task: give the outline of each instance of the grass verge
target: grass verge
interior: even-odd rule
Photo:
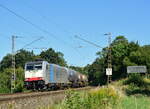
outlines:
[[[113,84],[108,87],[98,88],[91,90],[87,92],[78,92],[72,91],[70,90],[66,92],[66,96],[64,100],[59,104],[56,105],[52,108],[43,108],[46,109],[150,109],[150,80],[139,75],[133,75],[126,79],[117,81],[118,82],[111,83]]]

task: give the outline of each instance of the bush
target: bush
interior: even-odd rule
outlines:
[[[119,96],[115,89],[111,88],[99,88],[101,89],[91,91],[90,93],[89,91],[89,96],[91,99],[91,103],[94,107],[93,108],[97,107],[97,106],[102,108],[111,107],[115,106],[116,105],[118,100],[119,100]]]
[[[116,106],[118,102],[119,98],[119,96],[115,90],[116,89],[110,88],[101,88],[99,89],[98,87],[98,89],[90,91],[90,92],[85,93],[81,93],[72,91],[68,91],[66,94],[66,97],[63,103],[62,109],[98,109],[102,108],[100,109],[112,108]]]
[[[123,84],[128,85],[126,89],[127,96],[128,95],[136,95],[134,94],[138,95],[136,94],[145,95],[149,96],[150,94],[150,81],[149,80],[144,78],[145,77],[138,75],[140,74],[135,74],[131,75],[127,80],[125,80]]]
[[[125,91],[126,91],[127,95],[132,95],[136,93],[139,93],[140,88],[136,85],[134,84],[130,84]]]
[[[145,82],[144,77],[138,74],[134,74],[130,75],[128,79],[125,81],[124,82],[125,86],[126,85],[134,84],[135,86],[142,87],[147,87],[148,85],[146,81]]]
[[[81,94],[80,93],[69,90],[69,91],[66,92],[66,97],[63,105],[64,109],[82,109],[82,108]]]

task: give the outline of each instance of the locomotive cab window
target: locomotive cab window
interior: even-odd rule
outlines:
[[[41,70],[42,68],[42,64],[37,64],[34,66],[35,70]]]
[[[33,70],[34,69],[33,65],[27,65],[26,70]]]

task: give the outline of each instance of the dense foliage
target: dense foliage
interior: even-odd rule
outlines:
[[[126,92],[127,95],[138,95],[136,94],[141,95],[143,95],[150,96],[150,81],[147,77],[146,79],[145,77],[138,74],[133,74],[128,77],[130,78],[127,78],[124,82],[123,80],[123,85],[127,85]]]
[[[150,55],[149,57],[150,51],[150,45],[141,46],[137,43],[139,42],[130,42],[123,36],[118,36],[112,41],[111,46],[112,60],[112,64],[113,72],[112,79],[115,80],[126,77],[127,75],[126,70],[127,66],[138,65],[146,65],[148,69],[148,73],[150,70]],[[108,53],[108,49],[107,47],[105,48],[102,49],[104,50],[97,52],[98,58],[92,63],[94,64],[88,65],[85,68],[85,69],[88,73],[89,77],[89,80],[92,85],[105,84],[107,79],[105,73],[105,68],[106,70],[108,63],[107,65]]]
[[[66,66],[67,64],[63,57],[64,56],[63,53],[59,52],[54,52],[56,51],[51,48],[46,51],[41,52],[41,54],[39,56],[43,59],[49,62],[50,63],[58,64],[62,66]]]
[[[114,108],[115,109],[117,104],[118,103],[120,98],[117,92],[112,88],[100,88],[102,89],[98,89],[92,90],[88,92],[80,93],[78,92],[68,91],[66,94],[65,100],[62,102],[62,106],[60,106],[61,108],[59,109],[110,109]]]

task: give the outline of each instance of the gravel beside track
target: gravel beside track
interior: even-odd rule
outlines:
[[[66,90],[59,90],[57,91],[38,92],[32,92],[24,93],[8,94],[0,94],[0,109],[11,109],[9,108],[14,109],[36,109],[42,106],[45,106],[53,104],[61,101],[65,96],[65,94],[64,94]],[[71,90],[80,91],[93,89],[93,87],[85,87],[83,88],[74,88]]]

